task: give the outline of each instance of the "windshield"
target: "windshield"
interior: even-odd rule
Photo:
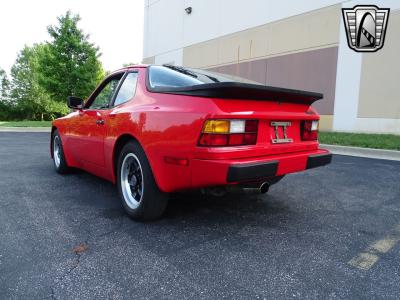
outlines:
[[[170,65],[166,65],[160,66],[155,65],[149,67],[149,80],[150,88],[165,87],[186,87],[196,85],[223,82],[231,82],[248,83],[261,85],[260,83],[245,79],[240,77],[208,71],[205,70],[188,68]]]

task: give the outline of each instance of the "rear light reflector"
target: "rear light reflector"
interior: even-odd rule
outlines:
[[[211,146],[211,145],[216,146],[222,146],[227,145],[228,141],[228,135],[224,134],[215,134],[203,133],[201,136],[200,141],[200,145],[204,145]]]
[[[256,120],[247,120],[245,126],[245,132],[257,132],[258,130],[258,121]]]
[[[231,134],[229,137],[229,145],[241,145],[245,144],[245,135],[241,133],[237,134]]]
[[[319,124],[318,120],[306,120],[308,121],[303,121],[302,124],[301,129],[302,127],[302,140],[307,141],[313,141],[318,139],[318,134]]]
[[[170,157],[164,157],[164,161],[169,164],[172,164],[182,166],[188,166],[189,164],[189,160],[184,158]]]
[[[251,145],[256,144],[257,140],[258,120],[237,120],[233,119],[231,120],[207,120],[204,125],[202,133],[200,137],[199,144],[201,146],[228,146]]]
[[[256,144],[257,140],[257,133],[245,133],[244,136],[244,144],[251,145],[252,145]]]

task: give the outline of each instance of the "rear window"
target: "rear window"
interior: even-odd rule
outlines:
[[[198,69],[187,68],[170,65],[159,66],[155,65],[149,67],[149,82],[150,88],[158,88],[169,87],[173,88],[186,87],[204,84],[224,82],[231,82],[248,83],[261,85],[260,83],[248,80],[244,78]]]

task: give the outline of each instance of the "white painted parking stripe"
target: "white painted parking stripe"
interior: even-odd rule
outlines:
[[[367,251],[371,253],[372,252],[382,253],[386,253],[396,245],[399,240],[400,239],[389,237],[382,239],[375,242],[371,245],[368,247]]]
[[[383,254],[389,252],[400,240],[400,224],[393,228],[392,233],[382,239],[375,241],[371,244],[364,250],[350,260],[348,264],[356,268],[363,270],[369,270],[373,266],[379,261],[379,254]]]
[[[349,261],[348,264],[359,269],[365,270],[369,270],[379,259],[378,255],[367,253],[361,252],[363,253],[360,253]]]

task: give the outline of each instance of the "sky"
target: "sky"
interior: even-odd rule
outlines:
[[[120,68],[125,63],[140,63],[142,59],[143,45],[143,23],[144,7],[143,0],[116,0],[112,1],[96,0],[12,0],[2,2],[0,13],[0,67],[9,73],[18,53],[24,46],[48,40],[47,26],[57,24],[57,16],[63,15],[68,10],[80,15],[82,19],[78,25],[85,33],[90,35],[90,41],[100,47],[101,60],[105,69],[111,71]]]

